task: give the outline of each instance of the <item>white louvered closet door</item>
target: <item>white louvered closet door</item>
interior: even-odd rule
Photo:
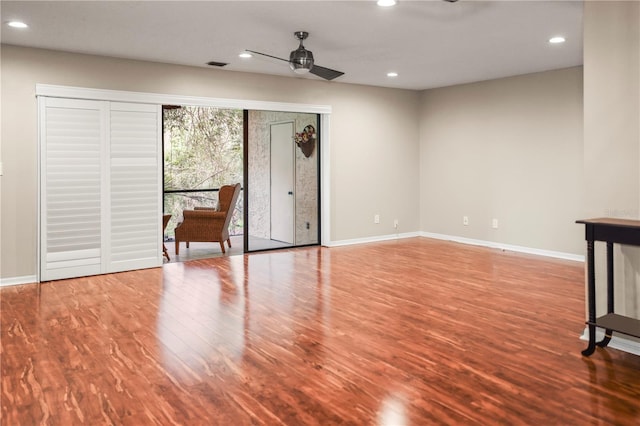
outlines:
[[[160,106],[139,104],[52,98],[40,98],[40,280],[44,281],[159,266],[162,262],[161,185],[161,137]]]
[[[161,161],[160,137],[161,133],[160,106],[125,103],[110,103],[110,244],[106,266],[106,272],[114,272],[158,266],[162,264],[161,241],[162,229],[161,218],[162,214]]]
[[[100,273],[103,241],[101,202],[103,173],[102,160],[106,139],[106,102],[46,98],[40,104],[41,136],[41,166],[40,265],[40,279],[44,281]]]

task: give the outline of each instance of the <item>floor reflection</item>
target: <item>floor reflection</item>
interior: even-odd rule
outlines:
[[[259,341],[261,346],[267,345],[283,349],[294,359],[305,358],[307,362],[323,365],[323,325],[328,317],[324,305],[327,278],[321,274],[322,250],[314,249],[251,254],[246,256],[232,256],[222,259],[212,268],[203,261],[165,265],[164,290],[159,302],[157,328],[158,339],[161,343],[167,368],[188,369],[199,375],[205,369],[210,372],[218,368],[230,373],[229,362],[236,363],[245,358],[253,340]],[[319,283],[313,286],[300,283],[310,280]],[[249,358],[265,356],[254,352]],[[304,266],[300,266],[301,256]]]
[[[246,303],[245,291],[244,264],[241,257],[230,257],[218,268],[198,267],[192,263],[187,267],[181,264],[171,265],[172,270],[165,273],[165,291],[161,299],[158,314],[157,333],[166,355],[164,359],[170,362],[179,359],[178,369],[186,366],[197,374],[209,375],[214,369],[216,375],[225,370],[229,362],[236,362],[242,357],[245,346]]]
[[[640,416],[640,410],[637,399],[627,400],[613,396],[622,382],[617,377],[616,371],[620,369],[620,363],[624,364],[627,357],[634,357],[633,355],[627,354],[621,354],[613,360],[609,349],[597,348],[595,353],[589,357],[582,357],[584,363],[587,367],[589,373],[590,387],[589,392],[591,401],[589,407],[594,418],[606,418],[612,416],[612,423],[617,424],[621,424],[621,418],[625,418]],[[633,369],[633,362],[629,367]]]
[[[383,399],[378,413],[378,420],[377,424],[380,426],[402,426],[409,425],[405,404],[404,397],[398,394],[390,394]]]

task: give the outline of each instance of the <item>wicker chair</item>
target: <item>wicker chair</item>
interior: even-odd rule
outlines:
[[[183,210],[183,221],[176,226],[175,231],[175,253],[179,256],[179,242],[185,242],[188,249],[190,242],[219,242],[222,252],[225,253],[224,241],[226,241],[231,248],[231,243],[228,230],[229,224],[242,186],[239,183],[234,185],[226,185],[221,187],[219,191],[219,200],[217,208],[195,207],[195,210]]]

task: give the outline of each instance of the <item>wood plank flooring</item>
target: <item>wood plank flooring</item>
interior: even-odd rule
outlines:
[[[0,289],[1,425],[100,425],[415,425],[502,424],[515,425],[640,424],[640,357],[600,347],[589,359],[579,353],[587,345],[578,338],[584,327],[584,264],[550,259],[421,238],[334,248],[306,248],[167,264],[160,268],[47,283],[9,287]]]

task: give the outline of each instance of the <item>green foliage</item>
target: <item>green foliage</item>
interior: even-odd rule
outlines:
[[[241,110],[235,110],[186,106],[164,111],[164,158],[165,162],[164,181],[166,190],[216,188],[223,185],[242,181],[242,154],[243,114]]]

